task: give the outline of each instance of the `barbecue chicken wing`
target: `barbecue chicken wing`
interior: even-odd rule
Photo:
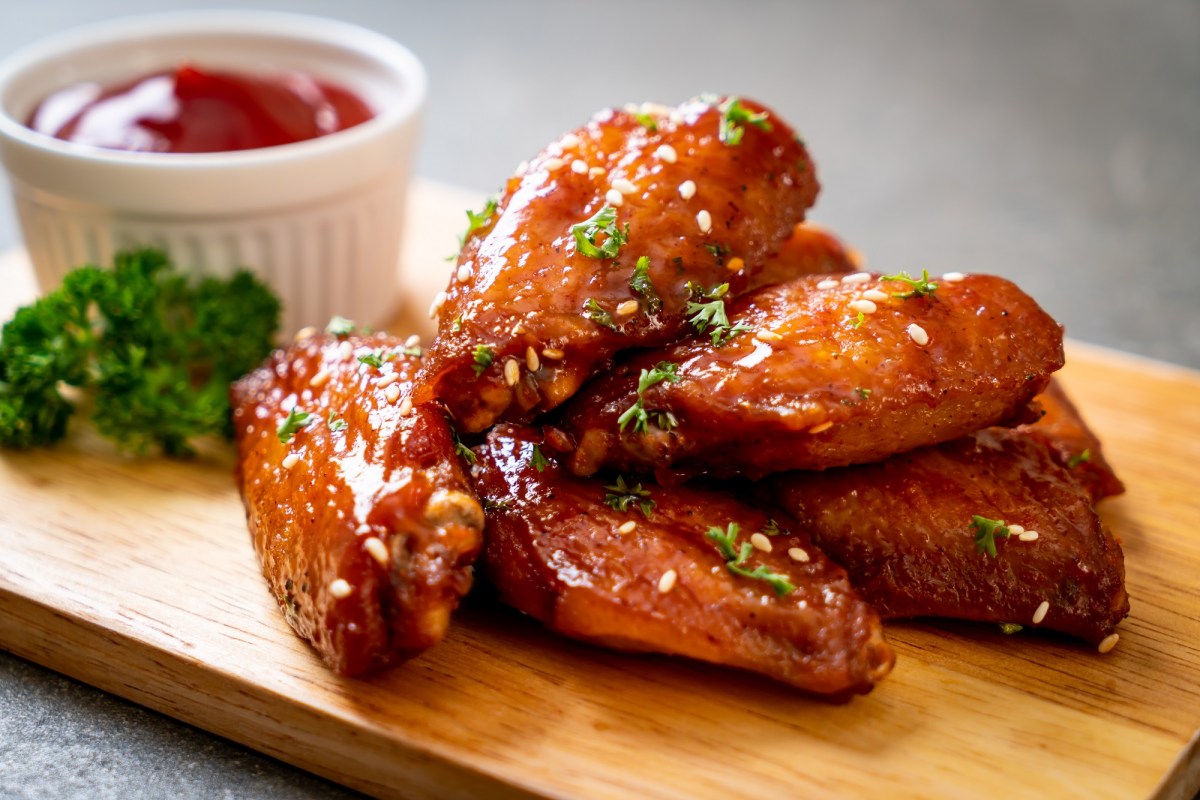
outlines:
[[[1052,380],[1044,393],[1036,399],[1045,413],[1036,423],[1019,426],[1018,430],[1049,447],[1058,462],[1069,469],[1072,476],[1089,494],[1094,503],[1106,497],[1122,494],[1126,489],[1104,456],[1100,440],[1088,427],[1058,381]]]
[[[263,366],[234,385],[232,395],[239,456],[237,476],[256,550],[269,585],[293,628],[312,645],[331,668],[350,675],[368,672],[414,655],[442,640],[452,610],[471,585],[471,564],[481,546],[483,514],[455,452],[455,443],[442,409],[432,405],[413,406],[408,399],[419,360],[401,341],[382,334],[366,337],[311,336],[274,355]]]
[[[677,337],[683,327],[689,281],[710,288],[727,283],[734,295],[759,285],[764,262],[792,232],[819,189],[806,150],[789,126],[758,105],[730,98],[722,102],[695,101],[646,114],[607,110],[552,144],[509,181],[497,205],[474,217],[450,284],[434,303],[440,328],[421,375],[418,400],[442,399],[463,431],[482,431],[498,419],[524,420],[561,404],[614,354],[626,348],[663,344]]]
[[[868,462],[920,446],[951,440],[1018,416],[1063,362],[1061,328],[1030,298],[1004,278],[976,275],[919,285],[860,273],[840,278],[809,276],[761,289],[734,302],[727,312],[728,325],[709,324],[704,335],[635,356],[584,390],[565,407],[560,426],[577,445],[570,463],[576,474],[588,475],[603,465],[627,470],[664,468],[755,477],[792,469],[817,469]],[[692,306],[718,322],[727,316],[717,300]]]
[[[801,530],[781,515],[773,526],[766,514],[720,494],[685,488],[670,490],[573,477],[541,453],[541,436],[530,429],[501,425],[490,432],[474,471],[475,485],[489,512],[483,565],[505,601],[562,634],[624,650],[667,653],[748,669],[812,692],[829,695],[867,691],[892,668],[893,657],[875,613],[851,589],[844,571],[813,547]],[[710,531],[736,537],[726,545],[733,552],[747,551],[735,575]],[[777,535],[753,537],[770,548],[767,553],[750,544],[752,535],[764,530]],[[744,576],[771,572],[770,578]]]
[[[1045,446],[1021,431],[993,428],[956,441],[899,455],[879,463],[810,473],[792,473],[771,479],[770,495],[794,516],[822,550],[848,570],[855,586],[883,617],[941,617],[1049,628],[1096,643],[1104,641],[1128,612],[1121,548],[1092,509],[1090,498]],[[987,538],[988,520],[1022,528],[1004,528]]]

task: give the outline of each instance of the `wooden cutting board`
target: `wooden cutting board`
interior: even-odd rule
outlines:
[[[835,707],[752,676],[668,658],[627,656],[555,638],[527,619],[475,596],[458,617],[447,642],[401,668],[371,680],[344,680],[326,671],[287,627],[261,580],[231,476],[232,453],[216,445],[191,462],[122,458],[84,427],[54,451],[0,454],[0,648],[371,794],[414,797],[589,796],[644,797],[1043,797],[1190,798],[1200,787],[1200,421],[1200,373],[1072,343],[1063,379],[1101,435],[1130,492],[1103,505],[1102,514],[1124,542],[1132,612],[1111,655],[1049,636],[999,634],[992,626],[896,624],[887,629],[899,658],[894,672],[872,694]],[[404,257],[411,327],[428,332],[425,308],[449,270],[444,262],[479,195],[429,183],[414,185]],[[0,318],[33,291],[22,255],[0,259]]]

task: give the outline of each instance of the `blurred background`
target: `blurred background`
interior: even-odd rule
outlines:
[[[759,98],[801,131],[816,161],[823,190],[813,215],[863,251],[873,269],[994,272],[1015,279],[1066,326],[1069,337],[1200,368],[1200,17],[1197,0],[1146,2],[1087,0],[772,2],[609,0],[604,3],[293,0],[237,4],[337,17],[378,30],[408,45],[428,67],[431,93],[417,165],[419,175],[485,191],[496,189],[518,162],[601,107],[648,99],[673,104],[703,91]],[[333,788],[271,761],[10,658],[0,655],[0,796],[326,796]],[[45,0],[4,4],[0,56],[38,37],[80,24],[132,13],[234,5],[173,0]],[[0,250],[19,243],[6,187],[1,187]]]

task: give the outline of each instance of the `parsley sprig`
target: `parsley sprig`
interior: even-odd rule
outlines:
[[[721,347],[739,333],[749,330],[748,326],[741,324],[731,325],[728,319],[723,298],[729,290],[729,284],[725,283],[708,290],[689,280],[687,287],[694,299],[688,302],[685,313],[692,316],[688,320],[699,333],[709,332],[714,347]]]
[[[646,256],[641,256],[637,261],[629,285],[631,290],[643,297],[650,312],[655,313],[661,309],[662,305],[661,297],[657,292],[649,276],[650,259]]]
[[[921,278],[913,278],[905,272],[883,276],[881,280],[898,281],[906,283],[911,287],[909,291],[891,293],[892,297],[903,299],[918,297],[925,297],[933,295],[938,288],[938,283],[929,279],[929,272],[923,269]]]
[[[1067,462],[1067,467],[1070,469],[1075,469],[1084,463],[1091,462],[1092,454],[1089,448],[1076,455],[1071,456]]]
[[[353,334],[356,330],[356,324],[354,321],[341,316],[335,315],[330,320],[326,327],[326,332],[338,338],[343,338]]]
[[[745,131],[744,125],[748,124],[764,131],[771,131],[772,127],[766,112],[754,113],[745,108],[737,97],[729,97],[717,107],[722,114],[718,131],[719,141],[728,146],[736,146],[741,144]]]
[[[475,454],[462,440],[450,417],[446,417],[448,427],[452,438],[455,454],[470,464],[475,465],[477,458]]]
[[[491,220],[497,211],[498,205],[496,198],[489,198],[486,203],[484,209],[480,212],[474,212],[469,209],[465,212],[469,221],[468,227],[464,234],[460,237],[460,248],[470,236],[474,232],[486,226]]]
[[[633,433],[639,433],[647,431],[651,413],[656,416],[655,422],[664,430],[671,430],[677,423],[671,412],[647,412],[644,406],[644,392],[661,382],[677,383],[680,379],[677,363],[660,362],[650,369],[642,369],[639,377],[636,402],[618,417],[619,431],[623,432],[629,422],[633,420]]]
[[[348,425],[347,421],[343,418],[338,416],[335,411],[331,409],[328,414],[327,421],[327,426],[331,432],[337,432],[344,431]]]
[[[1010,536],[1010,530],[1002,520],[994,520],[973,514],[970,526],[974,531],[976,549],[979,554],[986,553],[994,558],[998,556],[995,542],[996,538],[1006,538]]]
[[[493,349],[487,345],[480,344],[475,347],[473,354],[473,363],[472,367],[477,377],[481,376],[484,371],[494,362],[495,354]]]
[[[624,476],[618,475],[615,484],[603,487],[609,492],[605,495],[604,504],[622,513],[628,511],[632,506],[636,506],[646,518],[650,518],[656,505],[655,501],[650,497],[650,492],[642,487],[640,482],[631,486]]]
[[[628,224],[622,230],[616,223],[617,212],[613,206],[606,205],[590,218],[571,226],[570,230],[575,239],[577,252],[587,257],[600,259],[617,257],[620,249],[628,240]],[[597,245],[596,239],[602,233],[607,236],[603,244]]]
[[[391,360],[394,356],[393,354],[384,352],[380,350],[361,355],[357,357],[357,361],[361,363],[379,370],[387,360]]]
[[[531,455],[531,465],[535,468],[538,473],[542,473],[550,463],[549,459],[545,456],[541,450],[540,445],[534,444]]]
[[[277,435],[280,442],[285,444],[291,441],[295,434],[307,426],[311,420],[312,414],[303,411],[297,407],[293,407],[289,412],[287,416],[277,429]]]
[[[588,319],[597,324],[614,331],[619,330],[610,312],[606,310],[593,298],[588,298],[584,304],[583,316]]]
[[[760,565],[753,569],[747,569],[744,565],[753,552],[753,545],[747,541],[738,545],[737,541],[740,531],[738,523],[730,522],[725,530],[715,526],[708,528],[706,536],[715,543],[726,561],[726,566],[729,571],[740,576],[767,582],[779,597],[785,596],[795,590],[795,586],[784,575],[770,571],[766,566]]]

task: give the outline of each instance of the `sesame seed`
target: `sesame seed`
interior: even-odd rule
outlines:
[[[400,380],[400,376],[398,373],[392,372],[381,377],[376,383],[377,388],[385,389]]]
[[[1022,532],[1018,535],[1018,539],[1023,542],[1029,542],[1036,541],[1039,537],[1039,532],[1035,530],[1028,530]]]
[[[594,179],[602,176],[606,174],[607,170],[603,167],[597,166],[589,168],[588,173],[589,177]]]
[[[703,209],[697,213],[696,218],[697,223],[701,232],[707,234],[711,232],[712,228],[712,218],[710,213],[707,209]]]
[[[817,434],[825,431],[829,429],[833,426],[833,422],[827,420],[808,429],[809,434]]]
[[[385,390],[385,397],[389,404],[394,404],[399,399],[401,392],[400,386],[393,384],[387,386]]]
[[[556,348],[546,348],[541,351],[542,358],[549,360],[561,360],[565,354],[563,350]]]
[[[605,195],[605,199],[608,204],[615,207],[620,207],[623,203],[623,196],[617,189],[609,189]]]
[[[865,314],[872,314],[877,310],[877,306],[873,301],[866,299],[858,299],[849,303],[849,308],[853,311]]]
[[[305,326],[295,333],[294,340],[298,342],[317,334],[317,329],[312,326]]]
[[[872,279],[870,273],[861,272],[848,275],[841,278],[841,283],[849,285],[866,283]]]
[[[529,371],[534,372],[540,368],[540,361],[537,353],[534,348],[531,346],[526,349],[526,365]]]
[[[929,337],[926,331],[920,326],[915,323],[911,323],[907,328],[907,332],[913,341],[920,346],[926,346],[929,341]]]
[[[1018,524],[1014,524],[1006,526],[1008,528],[1010,535],[1018,535],[1025,532],[1025,528]]]
[[[506,384],[511,387],[517,383],[520,377],[520,366],[516,359],[510,358],[506,360],[504,367],[504,376]]]
[[[458,282],[466,282],[473,275],[473,270],[469,264],[463,264],[458,269],[456,275]]]
[[[959,272],[949,272],[942,275],[942,280],[946,282],[954,283],[962,281],[965,277],[963,273]]]
[[[349,596],[352,592],[352,587],[346,580],[339,578],[333,581],[329,586],[329,592],[335,599],[342,599]]]
[[[623,535],[628,534],[635,530],[637,525],[635,521],[631,520],[625,522],[617,528],[618,533]]]
[[[401,417],[407,417],[412,413],[413,407],[413,402],[411,397],[405,397],[399,408],[399,413]]]
[[[404,345],[406,348],[410,348],[418,346],[420,344],[421,338],[419,334],[411,334],[405,341]]]
[[[310,386],[314,388],[319,388],[326,384],[331,376],[329,371],[323,367],[309,381]]]
[[[789,557],[798,562],[805,563],[809,562],[811,560],[807,551],[798,547],[793,547],[788,550]]]
[[[680,184],[678,188],[678,191],[682,199],[687,200],[691,199],[695,194],[697,188],[695,182],[689,179]]]
[[[750,538],[751,544],[757,549],[764,552],[771,552],[773,548],[769,538],[764,534],[760,532],[755,532]]]
[[[549,172],[554,172],[562,168],[564,164],[563,160],[559,158],[551,158],[543,162],[543,167]]]
[[[778,342],[783,340],[784,336],[772,331],[763,329],[757,331],[755,334],[755,338],[760,341],[767,342]]]
[[[363,541],[364,548],[372,558],[382,566],[386,567],[389,562],[389,553],[387,548],[379,538],[373,537],[369,537]]]
[[[817,289],[822,290],[828,290],[836,287],[840,284],[837,280],[829,279],[821,280],[817,285]]]
[[[1044,600],[1040,604],[1035,611],[1032,617],[1032,623],[1036,625],[1042,623],[1048,613],[1050,606],[1049,602]]]
[[[863,292],[863,298],[869,300],[877,302],[883,302],[889,300],[889,295],[881,290],[872,288]]]
[[[301,456],[297,453],[290,453],[282,460],[281,465],[284,470],[291,470],[301,461]]]
[[[636,194],[637,188],[632,182],[625,178],[617,178],[612,181],[611,186],[623,195]]]
[[[661,577],[658,584],[658,591],[665,594],[671,591],[675,586],[677,579],[677,572],[673,569],[668,569]]]
[[[428,315],[430,319],[432,319],[438,316],[447,299],[447,295],[445,291],[440,291],[434,298],[431,304]]]
[[[580,138],[575,133],[569,133],[562,137],[561,142],[562,147],[567,148],[572,148],[580,144]]]
[[[572,162],[571,167],[572,172],[580,175],[587,173],[588,169],[588,165],[583,160],[577,159]]]
[[[633,299],[630,299],[619,304],[615,311],[618,316],[628,316],[637,312],[640,307],[638,301]]]
[[[654,157],[667,163],[676,163],[677,159],[677,154],[674,148],[668,144],[662,144],[654,152]]]
[[[1103,639],[1099,644],[1097,648],[1099,653],[1105,654],[1114,649],[1119,639],[1119,634],[1113,633]]]

